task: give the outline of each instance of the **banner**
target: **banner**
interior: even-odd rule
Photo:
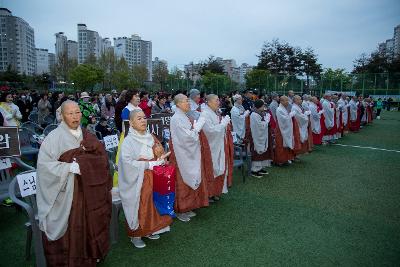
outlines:
[[[16,127],[0,127],[0,157],[15,156],[20,156],[21,154],[20,149],[20,145],[18,132],[18,128]]]

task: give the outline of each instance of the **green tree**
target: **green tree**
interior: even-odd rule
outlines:
[[[76,66],[71,72],[71,81],[74,82],[76,88],[83,91],[84,90],[88,90],[92,91],[93,90],[93,86],[97,83],[102,82],[103,78],[103,73],[101,69],[96,66],[87,64],[83,64]]]
[[[115,55],[113,50],[107,50],[106,52],[102,53],[101,57],[98,59],[97,63],[100,69],[103,71],[104,75],[103,84],[103,88],[106,88],[111,89],[112,85],[112,78],[114,74],[117,62],[117,59]]]
[[[168,69],[166,65],[161,63],[160,63],[156,65],[153,70],[153,82],[154,82],[160,85],[160,89],[163,90],[165,90],[165,86],[167,82],[168,76]]]
[[[128,88],[135,85],[134,84],[132,78],[131,71],[124,57],[122,57],[117,61],[116,65],[114,73],[113,71],[112,79],[112,83],[116,88],[120,90]]]
[[[0,79],[1,81],[14,82],[22,82],[22,78],[20,74],[14,69],[13,69],[11,65],[8,65],[7,69],[5,72],[1,72],[0,75]]]
[[[204,75],[209,72],[211,73],[220,74],[224,74],[224,68],[221,62],[214,57],[215,56],[210,55],[208,59],[204,62],[200,63],[201,64],[200,73],[202,75]]]
[[[305,75],[306,77],[306,88],[309,89],[310,87],[310,78],[312,77],[318,79],[322,71],[322,69],[321,64],[318,64],[318,60],[317,56],[314,52],[314,50],[310,47],[309,47],[299,54],[300,64],[299,73],[297,74]]]
[[[336,69],[328,68],[323,71],[323,72],[321,76],[321,85],[323,89],[339,90],[346,89],[350,86],[352,81],[351,76],[347,73],[346,73],[345,69]]]
[[[143,86],[148,79],[149,73],[147,68],[145,65],[139,64],[141,65],[134,65],[131,71],[133,80],[137,85],[138,86]]]
[[[264,44],[262,49],[260,55],[258,55],[259,60],[257,68],[267,70],[272,74],[282,74],[291,75],[298,74],[301,63],[300,54],[301,56],[301,49],[293,47],[286,42],[281,43],[278,39],[274,39],[272,42],[268,42]]]
[[[230,79],[230,78],[223,74],[213,73],[209,71],[207,71],[202,77],[201,82],[202,80],[202,87],[204,88],[206,92],[221,95],[219,94],[224,94],[237,89],[238,85],[238,84]]]
[[[262,69],[253,69],[245,75],[246,83],[246,88],[253,88],[253,89],[257,88],[259,89],[266,88],[268,87],[267,82],[268,78],[267,78],[270,74],[269,75],[269,71]]]

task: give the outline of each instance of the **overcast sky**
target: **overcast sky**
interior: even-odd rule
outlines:
[[[89,29],[97,31],[101,36],[110,38],[138,34],[145,40],[151,40],[153,47],[153,58],[157,56],[168,61],[169,67],[176,65],[180,68],[191,61],[205,60],[210,55],[235,59],[237,64],[246,63],[256,65],[258,61],[257,57],[264,42],[277,38],[288,42],[292,45],[304,48],[310,46],[314,49],[324,67],[352,69],[354,59],[363,52],[369,53],[374,50],[379,42],[392,38],[394,26],[400,24],[400,0],[305,0],[301,1],[291,0],[265,1],[259,0],[202,0],[198,1],[168,0],[147,1],[125,0],[114,1],[96,0],[0,0],[1,5],[11,10],[13,14],[26,20],[35,30],[35,42],[37,48],[46,48],[54,52],[55,32],[65,32],[68,39],[77,40],[77,23],[85,23]]]

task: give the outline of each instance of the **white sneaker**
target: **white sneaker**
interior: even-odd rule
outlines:
[[[292,164],[292,161],[290,160],[288,160],[288,164]]]
[[[190,221],[190,217],[189,217],[184,213],[176,213],[176,217],[181,221],[184,222],[188,222]]]
[[[146,237],[152,240],[158,240],[160,237],[160,235],[156,234],[152,234],[147,236]]]
[[[185,213],[189,218],[195,217],[196,215],[196,213],[192,211],[189,211]]]
[[[132,237],[131,240],[132,244],[137,248],[142,248],[146,247],[146,245],[143,240],[139,237]]]

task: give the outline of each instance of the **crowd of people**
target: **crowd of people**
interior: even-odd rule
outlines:
[[[234,146],[240,146],[251,154],[251,176],[261,178],[269,173],[268,168],[273,165],[286,166],[300,160],[300,155],[312,152],[314,146],[332,144],[349,132],[356,132],[373,120],[374,102],[368,97],[326,93],[321,98],[305,94],[300,96],[291,91],[286,95],[271,94],[267,96],[258,97],[251,90],[220,97],[214,94],[205,94],[196,89],[171,95],[157,92],[152,98],[147,92],[130,89],[122,91],[120,95],[112,94],[90,96],[87,92],[68,96],[63,93],[42,95],[23,93],[18,95],[3,93],[0,110],[4,120],[3,125],[16,125],[27,120],[29,113],[35,108],[41,119],[53,113],[60,125],[45,138],[40,148],[37,164],[37,200],[39,225],[43,233],[43,242],[48,265],[93,266],[106,255],[110,247],[108,235],[111,212],[111,190],[113,186],[113,179],[104,145],[90,132],[99,131],[104,136],[108,135],[110,120],[121,134],[116,164],[118,173],[117,186],[125,215],[127,235],[135,247],[142,248],[146,246],[144,239],[159,239],[161,234],[169,231],[174,217],[184,222],[193,221],[197,209],[210,206],[228,192],[233,182]],[[155,171],[159,172],[166,165],[174,167],[175,173],[174,187],[171,195],[173,212],[161,214],[155,202],[153,188]],[[147,119],[157,113],[167,113],[171,114],[169,146],[163,146],[159,140],[147,131]],[[382,108],[378,102],[377,109]]]

